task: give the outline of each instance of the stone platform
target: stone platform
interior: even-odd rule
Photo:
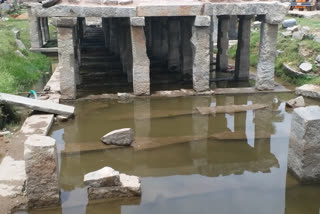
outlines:
[[[259,56],[256,79],[256,89],[260,91],[274,89],[274,63],[276,55],[276,45],[278,26],[284,18],[290,7],[290,2],[274,0],[270,1],[260,0],[247,1],[235,0],[226,1],[206,0],[177,0],[173,1],[165,0],[158,1],[154,0],[60,0],[54,6],[48,7],[39,3],[29,3],[31,45],[33,49],[40,48],[48,39],[48,17],[53,17],[52,22],[57,28],[59,63],[61,94],[63,99],[76,99],[78,89],[85,89],[89,86],[108,88],[114,92],[132,92],[136,95],[149,95],[156,84],[172,84],[177,91],[188,83],[197,92],[209,91],[211,83],[215,78],[217,72],[228,72],[229,27],[232,23],[237,30],[237,51],[233,78],[237,81],[249,81],[251,20],[257,20],[261,21]],[[100,18],[99,24],[91,25],[86,21],[90,17]],[[214,54],[215,42],[218,52]],[[121,87],[126,88],[131,91],[123,91]]]

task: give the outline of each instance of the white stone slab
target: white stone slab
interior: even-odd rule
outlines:
[[[35,110],[51,113],[55,114],[59,114],[63,115],[70,116],[74,114],[74,108],[75,107],[66,105],[58,104],[46,101],[32,99],[24,97],[9,94],[1,93],[0,94],[0,102],[22,106]]]

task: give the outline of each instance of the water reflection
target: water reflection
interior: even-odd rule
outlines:
[[[167,99],[140,99],[120,104],[115,101],[87,103],[77,103],[77,119],[55,127],[51,135],[57,139],[59,145],[61,169],[62,208],[52,210],[52,213],[117,213],[121,214],[144,213],[210,213],[214,210],[219,213],[316,213],[320,206],[317,200],[320,190],[319,186],[300,186],[287,172],[287,155],[291,116],[291,112],[285,109],[284,100],[291,98],[292,94],[266,94],[257,96],[232,96],[194,97]],[[124,173],[142,176],[142,198],[125,201],[121,200],[88,202],[83,181],[83,175],[108,165]],[[135,130],[136,140],[152,142],[157,146],[142,148],[136,150],[132,148],[106,149],[98,139],[107,132],[121,127],[130,127]],[[195,113],[194,109],[199,106],[239,105],[265,102],[270,105],[265,109],[232,114],[201,115]]]

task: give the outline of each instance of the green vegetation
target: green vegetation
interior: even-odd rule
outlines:
[[[15,93],[28,90],[41,76],[42,73],[49,71],[50,67],[50,60],[46,56],[37,53],[33,53],[29,51],[30,46],[29,29],[29,25],[27,20],[18,20],[11,18],[7,21],[0,21],[0,92],[11,93]],[[14,34],[12,30],[15,28],[20,30],[20,38],[26,47],[26,50],[21,50],[25,57],[24,58],[17,55],[15,52],[18,49],[15,41]]]
[[[283,80],[299,86],[307,83],[320,84],[320,77],[294,77],[289,75],[284,72],[283,63],[285,63],[298,70],[298,67],[302,62],[307,61],[313,64],[313,72],[319,74],[320,74],[320,71],[317,67],[314,62],[316,57],[320,54],[320,43],[315,42],[312,38],[307,38],[301,41],[296,40],[291,38],[285,38],[281,35],[281,31],[286,31],[280,28],[278,38],[277,46],[277,50],[283,51],[276,59],[275,64],[275,74]],[[250,62],[251,66],[256,67],[258,62],[259,46],[260,35],[259,31],[254,31],[251,33],[250,56]],[[305,26],[309,26],[312,32],[320,31],[320,19],[314,19],[296,18],[298,25]],[[237,46],[236,45],[229,49],[229,56],[235,59]]]
[[[15,109],[8,105],[0,104],[0,130],[2,129],[9,124],[13,124],[11,125],[18,123],[20,120],[19,114],[15,111]]]

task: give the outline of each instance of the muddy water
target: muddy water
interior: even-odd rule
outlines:
[[[76,103],[77,115],[75,120],[53,126],[51,136],[57,140],[59,155],[61,187],[61,207],[47,210],[36,210],[28,213],[32,214],[47,213],[80,214],[84,213],[91,214],[110,213],[114,214],[187,213],[241,213],[246,214],[269,213],[309,213],[319,213],[320,203],[320,185],[301,186],[287,171],[287,158],[291,116],[291,110],[285,108],[285,100],[292,98],[293,94],[284,93],[247,96],[187,97],[183,98],[138,99],[127,102],[108,101],[82,102]],[[142,199],[135,199],[88,202],[83,181],[84,174],[104,167],[109,165],[120,172],[142,176]],[[125,127],[134,128],[136,141],[140,143],[140,147],[111,149],[99,142],[100,137],[109,131]],[[194,113],[194,108],[200,106],[214,106],[236,104],[250,104],[253,103],[265,103],[269,105],[266,109],[241,113],[208,115],[204,116]],[[308,105],[319,104],[314,101],[307,100]]]

